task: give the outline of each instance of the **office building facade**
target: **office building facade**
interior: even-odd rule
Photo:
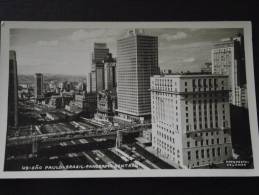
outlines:
[[[103,62],[109,52],[109,50],[107,47],[106,43],[94,43],[94,46],[92,54],[92,68],[91,75],[92,83],[91,81],[92,86],[92,90],[93,92],[97,92],[103,90],[104,88],[104,62]]]
[[[152,147],[157,156],[170,162],[174,165],[183,168],[192,168],[221,163],[232,157],[231,127],[230,120],[229,96],[228,77],[223,75],[194,74],[180,75],[156,75],[151,78],[151,91],[152,113]]]
[[[118,113],[120,117],[127,119],[133,120],[137,120],[145,118],[149,118],[151,115],[151,101],[149,87],[150,89],[150,77],[158,73],[158,38],[153,36],[148,36],[138,32],[138,30],[133,30],[135,31],[130,31],[126,37],[122,38],[117,41],[117,86],[118,108]]]
[[[234,37],[230,38],[230,40],[220,42],[214,45],[214,47],[211,52],[212,64],[212,74],[221,74],[229,76],[229,83],[231,87],[230,96],[230,103],[236,106],[243,107],[243,105],[247,105],[247,99],[241,99],[247,94],[240,94],[246,90],[242,89],[246,86],[246,74],[245,65],[244,42],[243,37],[240,33]]]
[[[92,72],[88,73],[87,78],[87,93],[91,93],[92,91],[92,77],[91,73]]]
[[[117,108],[117,103],[116,82],[116,60],[113,58],[111,53],[109,53],[103,61],[104,65],[104,90],[99,91],[97,94],[97,114],[94,116],[98,119],[106,120],[112,122],[113,122],[113,116],[115,115],[115,111]]]
[[[9,51],[9,78],[8,97],[8,126],[13,126],[11,127],[17,128],[18,126],[18,85],[17,66],[16,53],[14,50],[10,50],[12,51]]]
[[[115,111],[117,107],[117,99],[115,91],[111,90],[104,90],[99,92],[98,91],[97,98],[97,111],[98,111],[96,115],[97,118],[105,120],[112,122],[113,120],[113,116],[115,115]]]
[[[116,88],[116,60],[113,58],[111,53],[109,53],[106,57],[104,61],[104,89],[107,90],[111,90],[115,88]]]
[[[43,98],[44,94],[44,85],[43,74],[41,73],[36,73],[35,76],[35,96],[36,100]]]

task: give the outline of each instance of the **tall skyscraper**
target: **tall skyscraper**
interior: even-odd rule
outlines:
[[[246,96],[245,94],[241,94],[241,92],[245,92],[244,88],[246,84],[246,78],[245,61],[244,44],[243,35],[237,34],[236,36],[231,38],[227,41],[223,41],[218,43],[214,45],[214,47],[211,52],[212,64],[212,74],[219,74],[228,75],[230,83],[231,88],[230,97],[230,103],[237,106],[242,106],[247,105],[247,98],[245,101],[242,97]]]
[[[157,156],[179,167],[186,168],[191,168],[221,163],[232,157],[231,125],[230,121],[229,92],[228,77],[224,75],[202,74],[183,74],[179,75],[156,75],[151,78],[151,91],[152,113],[152,146]]]
[[[114,58],[113,58],[111,53],[109,53],[104,60],[104,80],[105,90],[111,90],[116,87],[116,62]]]
[[[35,76],[35,98],[38,99],[42,98],[43,97],[44,87],[43,74],[41,73],[36,73]]]
[[[97,96],[97,112],[95,116],[101,119],[107,120],[111,122],[113,121],[113,116],[115,115],[115,111],[117,107],[116,83],[116,62],[111,53],[109,53],[103,61],[104,65],[104,90],[98,91]]]
[[[158,39],[157,37],[145,35],[138,30],[129,31],[127,37],[122,38],[117,41],[117,85],[118,107],[118,112],[119,116],[127,119],[134,120],[138,120],[142,117],[148,118],[151,114],[151,101],[149,87],[150,89],[150,77],[158,72]]]
[[[87,93],[91,93],[92,91],[92,77],[91,73],[92,72],[88,73],[87,78]]]
[[[91,71],[92,77],[92,85],[93,85],[92,89],[97,92],[103,90],[104,88],[104,65],[103,61],[106,57],[109,52],[109,50],[107,47],[106,43],[94,43],[94,46],[92,56],[92,73]]]
[[[17,67],[16,52],[12,50],[10,50],[9,53],[9,80],[8,99],[8,126],[11,126],[17,128],[18,126],[18,86]]]
[[[106,57],[109,52],[109,48],[108,50],[107,45],[106,43],[94,43],[94,46],[92,54],[92,70],[95,70],[97,66],[98,67],[103,67],[103,61]]]

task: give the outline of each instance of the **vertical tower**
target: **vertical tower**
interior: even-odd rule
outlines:
[[[150,87],[150,77],[158,72],[158,39],[157,37],[145,35],[138,30],[133,30],[128,33],[127,37],[122,38],[117,41],[117,51],[118,55],[117,62],[117,84],[118,106],[118,114],[122,117],[129,119],[140,119],[141,116],[147,118],[151,116],[151,112],[150,93],[149,89]]]
[[[110,52],[105,59],[104,62],[104,80],[105,90],[111,90],[116,87],[116,63],[114,58],[112,58],[112,54]]]
[[[35,76],[35,98],[38,99],[43,97],[43,92],[44,88],[43,83],[43,74],[41,73],[36,73]]]
[[[92,72],[88,73],[87,80],[87,93],[91,93],[92,91],[92,77],[91,73]]]
[[[9,52],[9,81],[8,100],[8,125],[17,128],[18,124],[18,86],[17,67],[16,52],[12,50],[10,51]]]
[[[220,42],[214,45],[214,47],[211,52],[212,64],[212,74],[221,74],[229,76],[229,83],[231,87],[230,99],[230,103],[234,105],[239,106],[246,105],[246,100],[241,98],[247,95],[240,93],[246,90],[243,90],[246,84],[245,56],[244,51],[244,44],[243,35],[237,34],[236,36],[231,38],[227,41]]]
[[[92,78],[93,90],[95,89],[96,93],[97,92],[104,89],[104,65],[103,61],[106,57],[109,52],[109,50],[107,47],[106,43],[94,43],[94,47],[92,55]]]

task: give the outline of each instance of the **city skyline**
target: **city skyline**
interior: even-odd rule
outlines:
[[[126,169],[184,169],[199,168],[203,169],[222,168],[253,168],[253,154],[250,133],[242,131],[249,128],[246,94],[245,69],[243,35],[243,29],[193,29],[189,28],[175,29],[109,29],[78,29],[12,30],[11,35],[11,42],[9,64],[9,83],[8,120],[18,116],[19,122],[18,126],[12,121],[8,121],[6,143],[5,170],[21,171],[26,170],[33,170],[40,164],[39,170],[109,169],[117,170]],[[82,74],[87,84],[76,78]],[[232,101],[233,93],[239,101]],[[36,76],[22,75],[28,73]],[[18,71],[12,71],[17,66]],[[235,164],[242,160],[242,164]],[[21,75],[18,79],[17,72]]]
[[[94,42],[102,42],[106,43],[111,53],[117,58],[116,40],[126,34],[127,29],[106,29],[59,29],[53,30],[47,29],[43,30],[27,29],[11,29],[10,34],[10,49],[17,51],[18,74],[33,74],[40,71],[44,74],[77,75],[86,75],[91,69],[91,54]],[[158,36],[159,62],[160,69],[173,69],[174,72],[187,71],[199,71],[205,62],[211,62],[210,51],[215,43],[235,35],[235,33],[242,33],[242,29],[196,29],[187,28],[183,29],[145,29],[145,34],[149,35]]]

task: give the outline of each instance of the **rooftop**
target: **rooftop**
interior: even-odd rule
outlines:
[[[210,74],[206,72],[183,72],[179,73],[173,73],[167,74],[155,75],[152,77],[157,78],[166,77],[173,78],[188,77],[228,77],[228,75],[214,74]]]

